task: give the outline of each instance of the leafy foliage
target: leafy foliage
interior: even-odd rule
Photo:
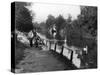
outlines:
[[[24,32],[28,32],[33,29],[32,18],[32,16],[31,16],[29,11],[25,6],[28,4],[24,2],[16,2],[15,5],[15,13],[16,17],[15,15],[15,21],[16,29],[18,29],[20,31]]]
[[[46,20],[46,24],[49,28],[50,27],[54,24],[55,24],[55,17],[51,15],[48,15],[48,19]]]
[[[61,40],[62,40],[62,38],[60,34],[61,29],[64,29],[65,24],[64,23],[66,22],[64,18],[62,17],[64,16],[59,15],[56,19],[56,23],[55,21],[57,32],[56,39]]]
[[[82,29],[83,28],[93,36],[97,36],[97,33],[96,35],[97,32],[96,33],[97,30],[97,7],[93,7],[87,6],[83,7],[85,6],[81,6],[81,13],[78,17],[79,23],[81,27],[82,25]]]

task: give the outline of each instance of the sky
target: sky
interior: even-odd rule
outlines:
[[[80,6],[76,5],[67,5],[63,4],[65,5],[61,4],[52,4],[46,3],[48,4],[44,3],[31,3],[33,4],[29,7],[29,11],[30,10],[35,13],[34,22],[38,22],[39,23],[44,21],[45,22],[49,14],[54,15],[52,16],[56,17],[60,15],[61,15],[66,19],[67,19],[69,14],[72,16],[72,20],[77,19],[77,15],[81,14],[80,13]]]

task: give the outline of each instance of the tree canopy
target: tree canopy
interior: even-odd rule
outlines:
[[[30,15],[30,11],[24,6],[27,6],[27,3],[23,2],[16,2],[15,5],[15,21],[16,29],[23,32],[28,32],[33,29],[32,16]]]
[[[96,36],[97,34],[96,35],[97,31],[96,33],[97,29],[97,7],[83,6],[81,6],[81,13],[78,17],[78,21],[80,25],[80,27],[81,25],[83,29],[84,29],[93,36]]]

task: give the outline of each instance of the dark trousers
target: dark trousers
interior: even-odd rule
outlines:
[[[33,41],[32,43],[33,39],[30,39],[30,45],[32,48],[33,45]]]

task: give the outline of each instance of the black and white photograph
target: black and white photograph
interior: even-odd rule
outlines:
[[[42,72],[61,71],[77,70],[92,69],[97,69],[98,67],[97,58],[98,51],[97,47],[98,45],[97,43],[98,39],[97,41],[98,32],[97,34],[98,26],[97,17],[98,17],[97,13],[98,11],[98,7],[94,6],[79,5],[63,4],[50,3],[32,2],[22,2],[18,1],[20,2],[12,2],[11,5],[11,72],[16,73],[29,73]]]

